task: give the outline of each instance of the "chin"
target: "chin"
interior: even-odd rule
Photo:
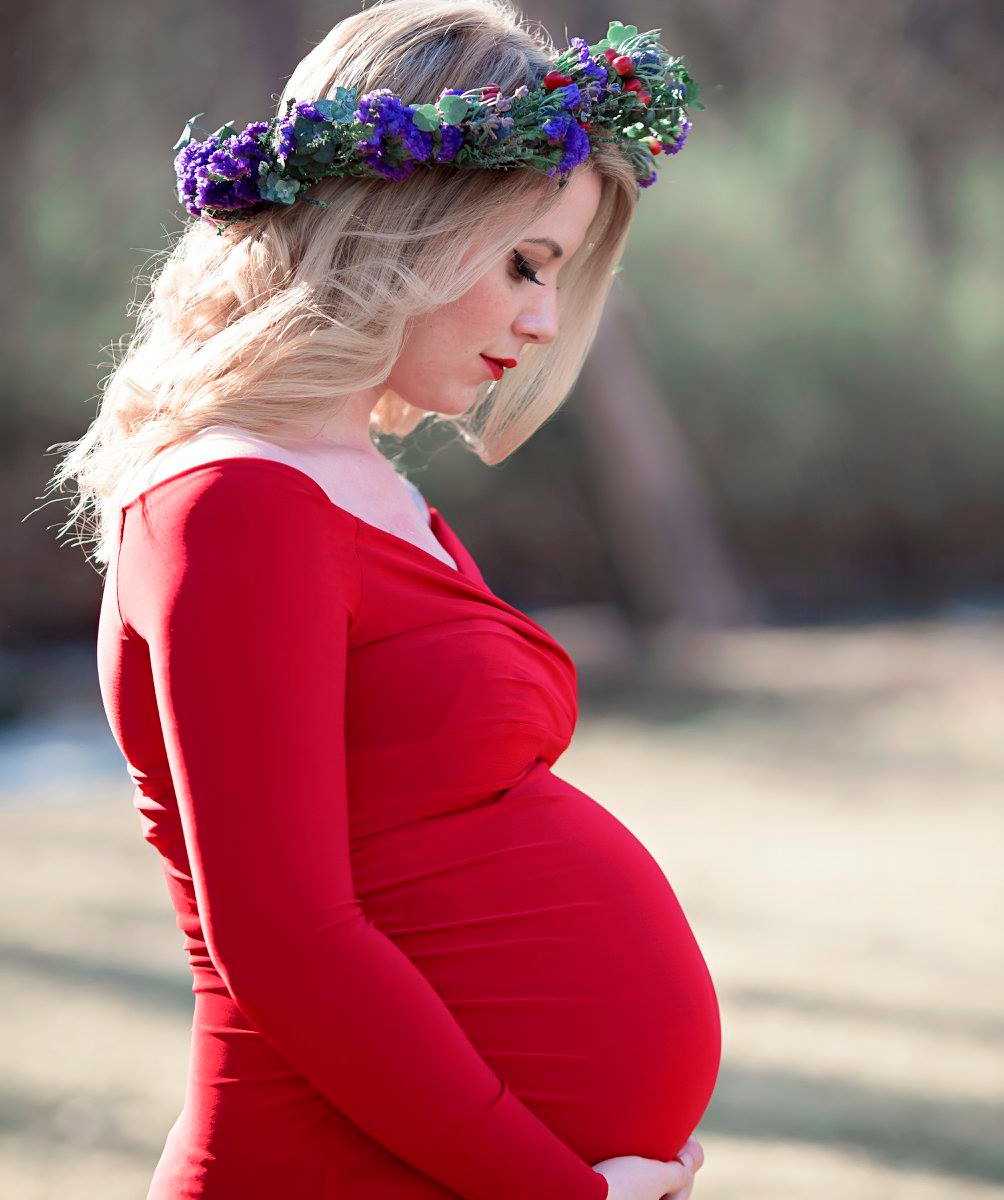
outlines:
[[[461,415],[470,409],[484,397],[494,381],[489,379],[473,384],[468,383],[456,384],[447,392],[438,390],[428,395],[421,395],[414,391],[401,393],[400,398],[413,407],[430,414],[435,414],[445,417],[455,417]]]
[[[466,412],[476,404],[484,393],[479,385],[478,387],[459,390],[446,397],[439,396],[434,404],[430,403],[427,407],[428,411],[449,417],[458,416]]]

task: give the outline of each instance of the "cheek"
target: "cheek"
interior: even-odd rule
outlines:
[[[486,333],[491,337],[511,320],[512,299],[510,291],[504,281],[487,279],[481,281],[458,301],[454,315],[455,322],[462,335],[469,339],[479,340]]]
[[[476,355],[483,350],[499,345],[514,315],[512,295],[505,281],[489,278],[481,280],[453,304],[445,306],[415,331],[408,355],[428,364],[448,365],[456,360],[458,354]]]

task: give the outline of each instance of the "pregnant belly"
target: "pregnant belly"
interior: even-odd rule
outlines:
[[[633,834],[605,808],[541,764],[499,800],[362,839],[353,848],[353,875],[366,916],[400,947],[431,982],[481,1054],[507,1082],[512,1091],[590,1163],[619,1154],[671,1159],[699,1123],[713,1092],[720,1063],[721,1035],[717,997],[704,958],[673,890],[657,862]]]

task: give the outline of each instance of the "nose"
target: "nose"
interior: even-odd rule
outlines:
[[[519,336],[527,341],[539,344],[549,344],[556,338],[558,331],[558,310],[556,289],[551,286],[545,289],[533,288],[539,295],[532,297],[532,303],[528,303],[521,308],[514,323],[514,330]]]

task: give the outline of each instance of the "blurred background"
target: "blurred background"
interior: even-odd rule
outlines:
[[[628,12],[581,0],[523,6],[563,46],[575,34],[595,43],[614,19],[658,29],[703,87],[686,152],[661,164],[659,185],[642,193],[630,246],[590,360],[570,401],[512,459],[492,469],[433,432],[387,450],[466,541],[496,593],[529,611],[567,645],[580,669],[581,723],[557,770],[617,814],[655,853],[685,908],[720,992],[725,1050],[717,1092],[697,1133],[707,1156],[694,1195],[714,1200],[801,1196],[864,1200],[1004,1197],[1004,944],[1002,938],[1004,643],[1004,169],[1001,91],[1004,9],[990,0],[635,0]],[[102,579],[74,544],[55,539],[68,507],[43,495],[62,441],[79,437],[95,415],[97,391],[151,258],[186,217],[175,201],[171,148],[192,111],[240,124],[267,116],[294,63],[355,5],[221,0],[213,5],[38,2],[5,10],[9,236],[3,243],[0,481],[4,574],[0,597],[0,877],[6,918],[0,953],[5,1033],[0,1051],[0,1193],[23,1200],[141,1198],[183,1097],[191,1008],[190,980],[156,857],[142,839],[125,770],[101,709],[94,658]]]

